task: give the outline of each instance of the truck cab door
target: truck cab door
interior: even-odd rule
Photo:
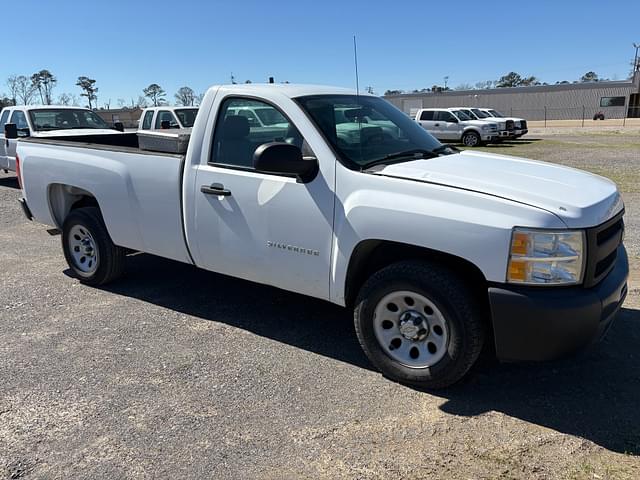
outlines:
[[[436,112],[430,110],[426,110],[421,112],[418,122],[424,129],[437,138],[438,138],[439,128],[438,123],[440,122],[435,121],[435,116]]]
[[[451,113],[447,111],[438,111],[437,115],[440,131],[441,138],[447,140],[459,140],[461,136],[461,128],[456,117]]]
[[[30,134],[30,128],[25,113],[20,110],[14,110],[9,121],[11,123],[15,123],[17,127],[19,137],[28,137]],[[16,157],[17,143],[18,139],[5,139],[5,151],[6,159],[5,163],[8,170],[12,171],[16,171]]]
[[[7,155],[6,152],[7,146],[7,142],[4,136],[4,126],[8,121],[11,110],[7,108],[5,108],[0,116],[0,169],[8,169]]]
[[[231,96],[215,100],[214,111],[218,111],[211,142],[205,142],[211,149],[203,148],[201,160],[195,175],[191,236],[197,247],[191,251],[197,265],[213,271],[321,298],[329,298],[329,289],[334,193],[329,185],[333,185],[331,178],[327,180],[320,172],[306,183],[292,177],[256,171],[253,167],[253,153],[259,145],[274,141],[291,143],[300,147],[307,156],[314,154],[294,123],[275,106],[257,99]],[[269,125],[251,125],[247,117],[238,114],[240,107],[257,107],[264,113]]]

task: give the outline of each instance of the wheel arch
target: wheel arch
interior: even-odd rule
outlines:
[[[438,264],[446,266],[457,272],[479,297],[488,305],[488,299],[487,295],[488,281],[480,269],[467,259],[448,253],[423,247],[387,240],[370,239],[359,242],[352,252],[348,264],[345,282],[344,300],[347,307],[351,308],[354,304],[359,291],[368,278],[374,273],[396,262],[412,260],[437,262]]]
[[[57,183],[49,185],[48,192],[48,203],[51,216],[58,228],[62,228],[66,218],[71,211],[75,209],[90,206],[94,206],[100,208],[98,201],[94,194],[84,189],[70,185]]]
[[[474,126],[470,126],[468,127],[467,127],[463,130],[462,135],[463,136],[468,133],[472,132],[478,135],[479,136],[481,136],[481,130]]]

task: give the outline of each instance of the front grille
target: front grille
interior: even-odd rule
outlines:
[[[585,275],[585,286],[590,287],[594,286],[600,282],[614,267],[617,257],[617,250],[622,241],[624,226],[623,217],[624,211],[620,213],[608,221],[596,227],[586,230],[587,244],[587,259]]]
[[[506,126],[507,130],[513,130],[515,129],[515,125],[513,121],[511,120],[507,120],[506,122]]]
[[[519,123],[521,123],[521,128],[523,129],[527,129],[527,124],[526,120],[523,120]]]

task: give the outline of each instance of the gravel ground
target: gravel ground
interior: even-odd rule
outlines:
[[[486,361],[465,383],[435,395],[392,383],[370,369],[356,342],[349,313],[330,304],[202,271],[145,254],[129,257],[127,278],[104,289],[87,288],[68,276],[57,237],[49,237],[42,226],[25,221],[16,203],[19,193],[14,177],[0,173],[0,441],[0,478],[315,478],[448,478],[472,479],[497,478],[549,479],[640,478],[640,451],[640,330],[640,282],[632,281],[630,297],[607,338],[594,349],[564,361],[537,365],[497,365]],[[616,147],[616,142],[583,136],[556,136],[489,148],[618,174],[640,170],[640,149]],[[639,264],[640,195],[631,183],[624,193],[627,206],[627,241],[636,278]]]

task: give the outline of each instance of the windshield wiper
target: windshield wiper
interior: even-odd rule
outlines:
[[[449,144],[444,144],[439,147],[435,148],[432,152],[438,154],[443,153],[447,153],[447,150],[449,150],[453,153],[458,152],[460,152],[460,150],[454,146]]]
[[[394,160],[413,159],[418,159],[433,158],[438,156],[437,152],[431,150],[421,149],[413,149],[404,151],[388,154],[381,158],[369,162],[362,167],[364,170],[374,166],[384,164],[395,163]]]

